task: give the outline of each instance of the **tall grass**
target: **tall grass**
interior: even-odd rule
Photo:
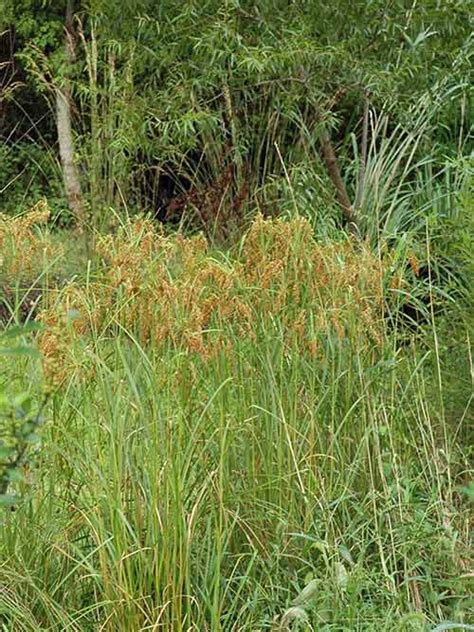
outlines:
[[[201,307],[210,296],[206,283],[198,286],[197,272],[214,259],[184,238],[154,250],[145,232],[130,232],[130,227],[107,244],[114,265],[57,295],[43,319],[49,325],[39,342],[46,354],[52,340],[62,341],[74,352],[66,356],[52,354],[50,360],[61,364],[43,447],[32,462],[27,483],[21,485],[23,501],[15,511],[1,514],[0,619],[6,630],[426,630],[449,619],[457,623],[469,622],[469,421],[472,383],[458,381],[455,406],[445,406],[451,395],[450,358],[445,356],[435,320],[421,353],[416,346],[397,348],[388,331],[380,339],[363,333],[369,327],[361,323],[369,308],[374,327],[384,327],[375,289],[381,284],[362,250],[351,255],[345,244],[327,250],[309,239],[304,223],[258,222],[238,252],[219,264],[241,281],[235,291],[254,308],[250,322],[241,327],[216,306],[210,321],[188,320],[183,326],[183,304],[170,290],[168,311],[157,303],[167,298],[151,292],[157,280],[146,275],[159,269],[168,283],[193,299],[187,310]],[[156,296],[150,312],[178,329],[161,339],[144,335],[141,318],[147,301]],[[28,381],[32,390],[41,389],[37,368],[11,363],[2,371],[12,388]],[[207,352],[186,338],[186,326],[203,329],[204,341],[217,329],[226,342]],[[456,358],[459,381],[473,373],[465,334],[460,333]],[[125,293],[129,279],[137,280],[131,254],[141,247],[144,292]],[[329,285],[319,285],[315,270],[298,267],[298,261],[317,261],[315,253],[324,252]],[[114,286],[113,299],[101,313],[99,298]],[[257,266],[240,269],[238,257],[253,256]],[[302,334],[315,333],[317,344],[303,344]],[[277,264],[265,282],[265,263]],[[343,315],[345,328],[337,327],[337,313]],[[306,309],[306,321],[296,318],[301,309]],[[121,269],[116,257],[124,255]]]

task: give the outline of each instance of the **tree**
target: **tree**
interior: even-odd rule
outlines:
[[[64,183],[69,206],[79,226],[83,229],[86,225],[85,206],[77,167],[74,156],[74,146],[72,130],[72,92],[68,75],[75,60],[74,6],[74,0],[67,0],[65,17],[64,34],[65,70],[63,86],[55,85],[56,97],[56,121],[60,156],[63,172]]]
[[[75,57],[74,0],[68,0],[64,3],[58,2],[37,2],[33,0],[25,0],[17,3],[5,0],[0,3],[0,9],[3,9],[1,27],[15,34],[21,40],[19,55],[37,92],[45,96],[54,115],[65,190],[69,206],[78,225],[85,226],[85,205],[74,154],[74,145],[72,127],[72,100],[71,77]]]
[[[41,75],[56,97],[63,169],[72,168],[71,98],[78,108],[74,131],[80,134],[80,157],[89,175],[83,189],[95,219],[103,206],[124,206],[170,213],[194,209],[193,219],[214,226],[240,221],[257,206],[268,212],[280,212],[282,203],[293,204],[293,196],[280,191],[299,188],[293,177],[306,180],[300,188],[316,190],[315,196],[336,216],[351,227],[357,214],[361,225],[374,219],[364,207],[365,157],[369,140],[368,111],[377,119],[390,112],[390,128],[412,129],[413,106],[423,98],[438,136],[443,128],[453,149],[466,122],[453,115],[454,94],[466,93],[464,77],[470,62],[469,11],[462,0],[413,2],[406,0],[341,0],[331,3],[244,0],[238,3],[215,0],[196,2],[137,0],[131,4],[91,0],[73,8],[71,2],[54,2],[0,0],[5,22],[22,34],[20,50],[34,82]],[[80,197],[79,188],[69,185],[71,207]],[[79,183],[72,169],[65,182]],[[74,25],[80,25],[76,40]]]

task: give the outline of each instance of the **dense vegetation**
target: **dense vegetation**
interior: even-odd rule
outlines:
[[[0,0],[0,623],[3,630],[238,630],[426,630],[473,629],[472,577],[473,427],[472,297],[474,227],[469,73],[473,54],[469,4],[460,0],[338,0],[334,2],[139,0],[115,3],[98,0]]]

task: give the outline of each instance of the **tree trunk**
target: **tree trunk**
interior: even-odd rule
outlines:
[[[56,120],[60,157],[66,194],[69,206],[80,229],[84,228],[86,223],[85,208],[78,171],[74,159],[74,146],[71,121],[72,117],[70,80],[66,77],[62,87],[56,87]],[[68,0],[66,13],[64,42],[66,63],[71,66],[75,57],[75,52],[73,30],[73,0]]]
[[[84,204],[80,182],[77,169],[74,160],[74,149],[71,125],[71,109],[68,90],[57,89],[56,94],[56,118],[60,157],[63,173],[64,182],[68,204],[79,227],[83,226],[85,220],[84,213]]]
[[[336,194],[336,198],[342,210],[343,216],[348,225],[349,232],[354,236],[358,236],[359,232],[355,218],[354,211],[341,175],[334,148],[331,141],[330,136],[327,130],[324,127],[321,133],[321,148],[324,161],[328,170],[329,176],[335,188]]]

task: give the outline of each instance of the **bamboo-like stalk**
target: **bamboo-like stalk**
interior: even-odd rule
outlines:
[[[367,158],[368,146],[369,116],[369,100],[367,94],[364,97],[364,105],[363,124],[360,159],[360,166],[357,190],[354,206],[357,212],[361,207],[364,196],[365,182]]]

